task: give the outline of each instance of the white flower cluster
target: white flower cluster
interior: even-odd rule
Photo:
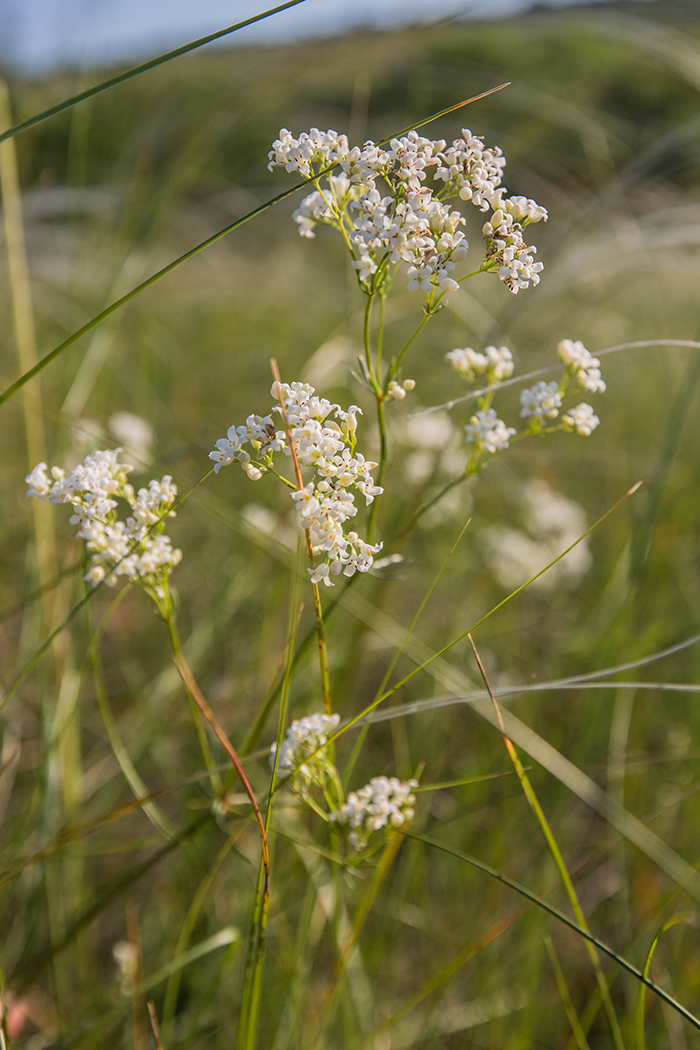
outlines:
[[[340,719],[338,714],[329,715],[315,714],[292,722],[286,733],[281,745],[276,774],[281,777],[292,776],[292,787],[303,794],[307,785],[312,783],[322,788],[325,787],[329,774],[334,768],[328,759],[325,747],[329,736],[338,726]],[[270,767],[274,768],[277,745],[273,743],[270,754]]]
[[[181,561],[181,551],[172,548],[169,538],[160,531],[162,519],[175,515],[171,508],[178,492],[169,475],[159,480],[150,480],[148,488],[140,488],[136,494],[127,479],[131,466],[119,462],[120,449],[98,451],[88,456],[69,474],[55,466],[48,474],[46,463],[39,463],[25,479],[29,487],[27,495],[49,500],[53,504],[69,504],[73,510],[70,522],[79,526],[77,538],[84,539],[91,556],[91,567],[84,578],[95,586],[104,582],[113,587],[119,575],[140,582],[151,588],[160,599],[165,597],[168,572]],[[117,519],[118,497],[129,505],[131,512],[124,522]]]
[[[606,383],[601,379],[600,360],[592,356],[581,341],[562,340],[557,346],[558,354],[570,373],[577,381],[581,388],[593,393],[606,391]]]
[[[562,421],[566,430],[574,431],[581,436],[590,436],[593,430],[597,428],[600,422],[592,407],[586,403],[582,403],[571,409],[562,417]]]
[[[374,554],[381,550],[382,544],[367,544],[353,531],[344,533],[343,524],[356,515],[355,496],[349,489],[359,490],[368,506],[383,490],[373,482],[371,471],[378,465],[355,451],[355,435],[360,408],[353,405],[346,410],[316,395],[312,386],[298,382],[280,384],[284,410],[299,465],[314,469],[316,478],[292,493],[300,526],[309,533],[313,554],[325,556],[325,560],[309,571],[312,582],[333,586],[332,575],[352,576],[356,571],[365,572],[372,566]],[[249,416],[245,426],[231,427],[226,438],[219,439],[209,458],[215,461],[215,472],[235,460],[239,461],[251,480],[258,480],[273,467],[273,454],[281,452],[289,456],[285,433],[276,429],[270,415],[265,417]],[[276,382],[270,392],[276,396],[278,391]],[[256,459],[244,446],[249,445]],[[279,405],[272,410],[282,412]]]
[[[478,376],[486,374],[490,384],[496,384],[511,376],[514,368],[514,363],[511,351],[506,347],[487,346],[483,354],[475,351],[471,348],[455,349],[447,353],[445,358],[465,381],[473,383]]]
[[[307,177],[338,161],[347,161],[350,151],[347,137],[330,130],[324,133],[313,127],[308,133],[302,133],[296,140],[288,130],[283,128],[280,132],[280,138],[273,143],[273,148],[269,155],[270,161],[267,167],[271,170],[274,166],[283,166],[288,172],[297,171]]]
[[[494,409],[489,409],[485,411],[481,410],[471,417],[470,422],[465,427],[467,443],[475,442],[480,450],[492,453],[508,448],[510,437],[516,434],[515,428],[507,427],[503,420],[499,419]]]
[[[558,352],[567,369],[561,383],[540,381],[520,392],[521,416],[528,421],[528,429],[524,433],[539,433],[562,429],[583,436],[589,436],[601,422],[590,405],[583,403],[569,409],[557,424],[551,425],[559,416],[572,381],[585,390],[600,392],[605,391],[605,384],[601,377],[599,360],[593,357],[580,341],[562,340],[558,345]],[[455,349],[445,354],[445,359],[463,379],[470,383],[485,375],[490,387],[495,387],[511,376],[514,368],[513,355],[507,347],[488,346],[482,354],[469,347]],[[510,440],[516,433],[516,429],[507,426],[490,405],[495,394],[489,390],[479,392],[478,403],[480,407],[465,427],[467,443],[477,444],[477,451],[469,462],[472,468],[477,463],[481,452],[494,453],[509,447]],[[521,197],[520,212],[533,211],[538,207],[532,202]]]
[[[363,285],[369,289],[374,276],[381,268],[403,262],[408,264],[409,289],[455,291],[459,283],[449,274],[467,254],[468,244],[461,228],[465,218],[445,204],[447,198],[456,196],[475,205],[484,212],[494,208],[494,214],[483,230],[487,251],[483,269],[498,269],[499,276],[514,294],[531,282],[538,283],[542,264],[534,262],[535,247],[527,247],[521,234],[525,225],[547,218],[546,210],[525,197],[502,198],[507,191],[501,185],[505,159],[499,147],[486,148],[482,139],[467,129],[449,147],[444,140],[430,140],[413,131],[392,140],[386,149],[369,140],[361,147],[350,148],[346,137],[332,130],[325,132],[314,129],[295,138],[284,128],[269,154],[269,167],[282,166],[312,179],[331,165],[338,164],[344,175],[330,176],[325,190],[316,182],[317,189],[304,200],[294,214],[302,236],[312,237],[315,223],[330,223],[342,230],[353,253],[353,264]],[[434,170],[435,188],[425,184],[429,168]]]
[[[512,201],[506,201],[503,205],[495,210],[489,221],[484,224],[482,231],[486,245],[486,263],[498,270],[499,278],[503,281],[513,294],[528,287],[531,281],[536,286],[540,280],[539,274],[543,268],[543,264],[533,259],[537,249],[526,244],[523,237],[523,220],[517,217],[509,207]],[[538,208],[533,201],[533,213],[545,210]],[[517,202],[523,198],[514,198]],[[538,217],[546,218],[546,214]]]
[[[520,393],[521,411],[521,417],[530,418],[542,423],[546,420],[557,418],[562,403],[562,399],[558,383],[554,381],[549,382],[539,381],[530,388],[525,389]]]
[[[371,779],[370,783],[355,792],[349,792],[346,803],[333,816],[333,821],[348,832],[348,840],[358,850],[364,849],[371,834],[388,826],[399,828],[409,823],[414,818],[416,797],[413,791],[419,784],[414,778],[404,782],[395,777],[380,776]]]

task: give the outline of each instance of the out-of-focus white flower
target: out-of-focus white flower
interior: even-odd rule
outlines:
[[[400,384],[393,380],[388,384],[387,391],[388,397],[394,400],[403,400],[408,392],[415,388],[415,381],[409,379]]]
[[[303,795],[311,783],[323,788],[334,768],[328,758],[326,746],[328,738],[339,725],[340,715],[313,714],[304,718],[293,721],[286,733],[281,745],[277,767],[277,775],[282,778],[291,776],[291,787]],[[270,767],[274,767],[277,744],[273,743],[270,753]]]
[[[150,460],[154,436],[152,427],[146,420],[135,414],[128,412],[114,412],[109,420],[109,431],[117,440],[130,460],[137,466],[146,466]]]
[[[414,817],[416,797],[413,792],[418,786],[418,781],[414,779],[403,782],[395,777],[380,776],[373,778],[367,785],[355,792],[349,792],[346,803],[332,816],[333,821],[347,832],[348,841],[359,851],[365,848],[372,833],[388,827],[398,829],[410,823]]]
[[[585,403],[581,403],[568,411],[562,418],[565,429],[574,431],[581,436],[590,436],[592,432],[601,423],[591,406]]]
[[[577,380],[582,389],[593,393],[606,391],[606,383],[601,379],[600,360],[593,357],[581,341],[562,340],[558,345],[557,349],[560,357],[573,377]]]
[[[138,950],[134,944],[124,940],[116,942],[112,950],[113,959],[117,963],[120,987],[123,995],[130,995],[133,991],[137,981],[139,959]]]
[[[556,418],[562,403],[562,399],[556,381],[549,382],[539,381],[533,387],[523,390],[520,395],[521,407],[521,417],[528,417],[534,420],[542,421]]]
[[[508,448],[510,439],[516,432],[515,428],[509,427],[498,417],[494,408],[486,411],[479,411],[471,417],[470,423],[465,426],[467,442],[475,442],[481,450],[492,453]]]
[[[526,532],[502,526],[493,526],[482,531],[479,537],[489,567],[500,584],[511,591],[530,579],[579,538],[585,529],[586,520],[583,508],[550,488],[544,480],[533,480],[523,486],[520,493],[520,503],[523,509]],[[562,588],[569,589],[576,587],[593,563],[587,540],[583,540],[532,584],[534,588],[546,592]]]
[[[445,360],[449,362],[456,372],[469,382],[473,382],[477,376],[484,374],[488,366],[488,359],[486,355],[475,351],[469,347],[461,349],[457,348],[445,354]]]

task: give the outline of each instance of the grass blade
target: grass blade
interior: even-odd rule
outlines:
[[[275,14],[304,2],[304,0],[287,0],[287,2],[240,22],[195,40],[129,69],[39,112],[28,118],[15,124],[0,134],[0,142],[10,138],[31,127],[91,97],[160,65],[241,29],[261,21]]]
[[[337,167],[337,162],[313,176],[297,183],[259,206],[214,234],[171,262],[104,309],[45,356],[32,368],[23,374],[0,395],[0,406],[52,361],[103,320],[147,288],[193,256],[275,204],[287,198],[300,189],[314,182]],[[426,124],[468,104],[500,90],[508,85],[502,84],[476,96],[440,111],[396,133],[378,141],[377,145],[385,144],[395,137]]]
[[[438,849],[466,862],[504,884],[550,914],[563,924],[567,926],[612,959],[620,966],[653,992],[664,1002],[675,1010],[696,1029],[700,1031],[700,1020],[646,976],[632,964],[608,945],[580,926],[566,915],[524,886],[481,861],[447,844],[410,830],[405,830],[401,833]]]

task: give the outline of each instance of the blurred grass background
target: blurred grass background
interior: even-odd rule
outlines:
[[[591,351],[635,339],[699,339],[700,226],[700,12],[688,5],[657,2],[539,12],[500,23],[454,23],[278,47],[203,51],[154,70],[23,134],[17,141],[39,353],[43,354],[140,279],[288,185],[284,173],[266,171],[267,151],[280,128],[335,127],[357,142],[377,138],[507,79],[513,86],[428,129],[450,139],[465,125],[506,152],[508,191],[533,197],[551,213],[534,238],[546,267],[540,287],[513,297],[494,279],[475,278],[431,322],[403,369],[418,387],[393,413],[393,456],[378,532],[387,539],[454,470],[455,457],[436,452],[420,474],[405,472],[406,455],[424,440],[410,413],[463,393],[442,356],[456,346],[510,345],[520,372],[552,363],[560,338],[581,339]],[[461,496],[399,544],[403,565],[358,583],[328,624],[335,703],[344,718],[371,700],[395,644],[468,515],[473,520],[416,633],[433,650],[465,629],[506,594],[488,568],[480,538],[493,523],[521,526],[520,485],[535,476],[580,504],[591,522],[640,478],[645,487],[592,537],[593,566],[576,588],[526,592],[478,630],[476,639],[494,684],[516,688],[635,660],[697,633],[700,616],[697,351],[656,347],[603,358],[607,393],[594,400],[603,425],[589,440],[564,435],[524,443],[496,458]],[[208,782],[182,782],[201,770],[201,759],[163,631],[144,598],[134,592],[111,615],[101,646],[105,689],[121,740],[149,790],[172,787],[156,804],[173,828],[199,828],[161,858],[168,841],[140,810],[94,830],[1,885],[3,975],[16,996],[16,1047],[65,1047],[122,1000],[113,947],[140,939],[147,975],[170,961],[187,918],[193,945],[231,923],[245,933],[254,889],[256,833],[246,824],[223,860],[224,822],[210,818]],[[313,243],[297,237],[293,197],[192,259],[113,316],[43,372],[40,383],[48,462],[72,465],[93,447],[113,446],[108,421],[117,410],[136,413],[151,423],[157,440],[147,477],[168,471],[183,490],[207,468],[206,454],[230,424],[269,407],[270,357],[277,357],[284,380],[306,378],[333,400],[360,402],[367,410],[362,450],[374,440],[371,407],[350,374],[361,339],[361,301],[340,242],[324,229]],[[315,1044],[335,961],[322,910],[329,872],[308,847],[277,840],[261,1046],[284,1047],[565,1047],[573,1045],[542,938],[551,931],[575,1002],[583,1013],[597,992],[582,944],[531,910],[460,967],[461,952],[521,907],[520,901],[451,859],[405,842],[362,939],[363,967],[352,978],[357,1004]],[[188,659],[234,743],[240,744],[280,663],[287,629],[288,509],[284,494],[228,470],[198,490],[168,531],[185,556],[174,577]],[[100,596],[6,706],[0,778],[4,871],[69,827],[100,817],[133,798],[105,736],[86,653],[87,640],[111,598]],[[610,689],[513,694],[511,710],[641,819],[691,863],[697,863],[697,693]],[[639,965],[660,922],[693,906],[656,867],[534,762],[532,777],[572,868],[593,929]],[[39,580],[22,478],[29,468],[20,398],[3,407],[0,669],[6,686],[83,589],[70,576],[42,602],[24,601]],[[421,796],[418,824],[544,893],[557,881],[514,776]],[[353,777],[353,787],[380,773],[410,776],[422,762],[426,784],[506,771],[509,763],[497,732],[461,704],[373,726]],[[157,1012],[177,1007],[167,1047],[231,1047],[244,955],[235,945],[184,969],[176,1004],[154,990]],[[681,926],[663,938],[651,973],[697,1012],[700,953],[695,929]],[[26,81],[6,72],[16,121],[101,78],[93,72]],[[458,677],[418,675],[395,700],[402,703],[460,690],[445,683],[478,679],[466,640],[447,656]],[[653,1001],[648,1012],[648,1047],[700,1047],[699,1035]],[[696,684],[699,656],[693,647],[622,678]],[[147,1047],[144,1023],[123,1018],[78,1045]],[[292,683],[294,717],[321,707],[312,650]],[[396,345],[413,329],[419,303],[399,282],[389,318]],[[10,298],[2,296],[3,386],[18,375]],[[77,560],[66,516],[55,512],[57,571]],[[375,1039],[371,1034],[422,988],[427,994],[402,1022]],[[632,1016],[637,988],[619,975],[612,991],[622,1013]],[[591,1047],[611,1046],[602,1013],[592,1020]],[[456,973],[428,995],[425,982],[453,959]],[[507,422],[517,414],[517,390],[498,401]],[[264,791],[268,765],[251,764],[251,780]],[[302,951],[294,933],[300,919],[314,931]],[[458,440],[444,417],[436,449]],[[343,887],[349,902],[358,901],[363,881]],[[455,429],[468,420],[467,405],[450,414]],[[480,224],[475,212],[468,236],[477,244]]]

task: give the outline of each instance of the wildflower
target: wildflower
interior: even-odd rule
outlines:
[[[605,382],[601,379],[600,361],[591,354],[580,341],[562,340],[557,347],[559,355],[569,371],[583,389],[593,393],[598,392],[604,392],[606,388]]]
[[[407,393],[415,388],[415,381],[409,379],[400,384],[393,380],[388,384],[387,393],[390,398],[394,400],[400,400],[404,399]]]
[[[304,718],[293,721],[286,733],[281,745],[277,766],[277,776],[282,777],[291,777],[291,788],[303,795],[311,784],[324,788],[330,775],[335,771],[329,759],[325,746],[329,736],[339,725],[340,715],[313,714]],[[277,745],[273,743],[270,753],[270,766],[274,768]]]
[[[530,282],[537,285],[540,279],[539,274],[543,268],[543,264],[534,261],[535,247],[526,245],[522,233],[522,225],[514,219],[512,214],[502,208],[497,208],[488,222],[484,224],[482,233],[486,244],[485,269],[497,268],[499,277],[514,295],[520,290],[528,287]]]
[[[485,148],[481,137],[473,135],[469,129],[463,129],[462,138],[454,140],[450,147],[441,151],[438,155],[440,164],[435,173],[435,178],[444,182],[447,193],[455,193],[463,200],[471,201],[483,211],[487,212],[497,188],[501,185],[503,170],[507,162],[499,147]]]
[[[568,413],[561,418],[564,424],[564,429],[574,431],[581,436],[590,436],[593,430],[597,428],[601,421],[594,412],[592,406],[585,403],[581,403],[568,411]]]
[[[333,130],[322,132],[314,128],[296,138],[285,128],[271,150],[269,167],[282,166],[310,178],[336,162],[343,174],[329,174],[327,188],[318,188],[304,200],[294,214],[301,236],[313,237],[316,223],[332,224],[342,231],[353,255],[353,266],[366,292],[387,258],[394,264],[405,262],[408,267],[409,289],[443,293],[457,290],[459,282],[451,273],[469,250],[462,228],[465,221],[460,211],[450,209],[446,198],[457,196],[483,210],[495,209],[489,228],[485,269],[499,268],[499,274],[513,292],[538,282],[542,264],[533,262],[536,249],[525,245],[521,235],[525,225],[548,218],[546,210],[524,196],[503,199],[502,174],[506,161],[499,147],[485,147],[482,139],[467,129],[448,147],[444,140],[430,140],[413,131],[392,140],[387,149],[367,140],[363,147],[350,148],[347,139]],[[434,168],[434,184],[429,183],[426,176]]]
[[[418,788],[418,781],[414,779],[403,782],[395,777],[380,776],[373,778],[367,785],[355,792],[350,792],[345,803],[332,817],[333,821],[347,832],[348,841],[358,850],[364,849],[371,834],[386,827],[399,828],[411,822],[415,814],[414,808],[416,799],[413,789]]]
[[[325,559],[308,570],[312,583],[333,586],[333,578],[341,573],[348,577],[371,568],[374,554],[381,550],[382,544],[366,544],[356,532],[344,533],[343,525],[356,514],[355,493],[360,492],[367,506],[384,490],[374,482],[371,472],[378,465],[355,450],[356,430],[361,409],[354,404],[345,409],[318,396],[310,384],[295,382],[290,384],[273,384],[271,394],[282,397],[282,405],[276,405],[272,411],[283,413],[289,426],[292,444],[300,467],[313,469],[315,477],[303,487],[290,494],[295,503],[298,523],[308,534],[313,554]],[[245,426],[232,426],[209,455],[216,462],[215,471],[237,459],[251,480],[258,480],[273,467],[275,454],[289,455],[284,432],[276,429],[271,415],[263,416],[249,416]],[[400,388],[404,397],[412,382],[408,380]]]
[[[507,427],[503,421],[498,418],[494,408],[486,411],[479,411],[471,417],[470,422],[465,428],[468,442],[475,442],[481,450],[492,453],[509,447],[509,438],[517,433],[515,428]]]
[[[558,384],[554,381],[547,383],[540,381],[532,387],[524,390],[520,394],[521,408],[521,417],[529,417],[534,421],[543,422],[547,419],[553,419],[557,417],[562,401],[558,388]]]
[[[68,474],[57,466],[52,468],[50,478],[45,463],[39,463],[25,479],[29,487],[26,495],[48,500],[53,504],[69,504],[73,511],[69,523],[80,526],[75,538],[83,539],[90,554],[90,568],[83,578],[94,587],[102,583],[113,586],[120,575],[141,583],[158,601],[166,598],[169,573],[181,561],[182,551],[173,548],[168,537],[161,532],[163,518],[175,516],[172,507],[178,491],[168,474],[136,492],[126,479],[133,467],[118,461],[121,449],[97,451],[89,455]],[[117,519],[118,500],[125,501],[131,511],[125,521]]]

